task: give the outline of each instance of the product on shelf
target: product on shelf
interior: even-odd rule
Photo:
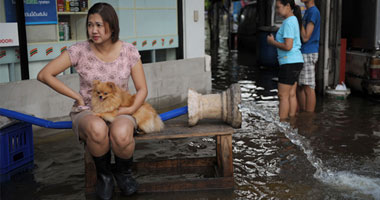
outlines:
[[[83,12],[87,11],[88,7],[88,0],[80,0],[80,8],[81,10],[79,11]]]
[[[86,12],[88,9],[88,0],[57,0],[57,11],[60,12]]]
[[[71,0],[69,4],[70,4],[70,11],[73,12],[79,12],[80,10],[80,1],[78,0]]]
[[[65,12],[70,12],[70,0],[65,0]]]
[[[57,0],[57,11],[60,12],[64,12],[65,4],[64,0]]]
[[[66,41],[70,40],[70,28],[68,22],[60,22],[59,25],[59,40],[62,41]]]

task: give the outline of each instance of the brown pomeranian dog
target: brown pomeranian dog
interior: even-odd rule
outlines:
[[[96,113],[97,116],[102,117],[105,121],[112,122],[115,118],[117,114],[119,107],[128,107],[132,105],[135,99],[135,95],[131,95],[128,91],[125,91],[117,86],[112,82],[101,82],[98,80],[94,80],[93,82],[92,97],[91,101],[92,107],[92,111]],[[153,107],[149,104],[145,102],[132,116],[135,118],[139,129],[146,133],[156,132],[160,131],[165,127],[163,122]]]

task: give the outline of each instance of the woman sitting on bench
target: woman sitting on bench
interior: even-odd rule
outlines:
[[[59,56],[47,64],[38,74],[38,80],[46,84],[56,91],[75,100],[75,103],[70,114],[73,124],[73,130],[78,136],[80,140],[85,142],[89,151],[93,157],[97,171],[96,194],[102,199],[111,199],[114,187],[113,176],[114,176],[121,191],[126,195],[130,195],[136,192],[138,184],[132,177],[131,168],[133,161],[133,155],[135,147],[135,143],[133,135],[136,127],[136,120],[131,116],[143,103],[147,95],[147,88],[145,76],[139,53],[137,49],[131,44],[119,40],[119,24],[117,15],[113,7],[106,3],[96,3],[89,9],[87,17],[87,41],[77,43],[71,46]],[[124,90],[128,90],[128,80],[131,75],[137,92],[136,98],[132,106],[119,108],[118,116],[110,125],[106,124],[104,120],[94,115],[90,109],[91,103],[91,92],[93,80],[110,81],[115,83]],[[60,81],[56,76],[70,67],[74,66],[80,77],[80,89],[79,93],[73,90]],[[111,148],[115,156],[116,170],[112,175],[111,168]]]

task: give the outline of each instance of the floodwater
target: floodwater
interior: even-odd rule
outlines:
[[[300,113],[296,119],[290,123],[280,123],[277,116],[278,104],[276,97],[276,82],[272,80],[276,71],[255,65],[253,54],[240,52],[229,52],[226,48],[226,37],[221,36],[221,46],[213,62],[213,92],[219,92],[225,89],[232,83],[240,82],[243,100],[241,107],[243,122],[241,129],[236,129],[233,138],[234,173],[235,185],[234,190],[218,191],[184,192],[149,194],[137,194],[129,198],[117,196],[113,199],[196,199],[200,200],[255,199],[380,199],[380,103],[354,94],[344,101],[319,96],[315,114]],[[34,132],[35,161],[33,170],[13,177],[11,181],[1,184],[1,200],[39,199],[59,200],[85,199],[83,148],[77,141],[73,133],[68,131],[40,129]],[[138,142],[135,160],[150,159],[211,156],[215,153],[214,138],[190,138],[192,139],[169,140],[150,142]]]
[[[232,83],[239,82],[242,89],[242,99],[241,110],[243,114],[243,125],[241,129],[237,129],[233,137],[234,159],[234,173],[236,185],[232,199],[380,199],[380,103],[363,97],[359,94],[353,94],[345,100],[339,100],[318,95],[316,112],[312,114],[308,113],[300,113],[297,118],[289,123],[280,123],[278,117],[277,82],[272,79],[276,73],[275,69],[256,65],[255,55],[245,52],[227,51],[226,37],[220,39],[221,45],[213,64],[213,86],[214,92],[222,91]]]

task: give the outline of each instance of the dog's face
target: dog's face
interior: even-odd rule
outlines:
[[[110,82],[101,82],[97,80],[94,80],[93,83],[93,90],[92,92],[93,98],[97,98],[100,101],[104,101],[111,97],[113,97],[116,93],[116,87],[114,83]]]

